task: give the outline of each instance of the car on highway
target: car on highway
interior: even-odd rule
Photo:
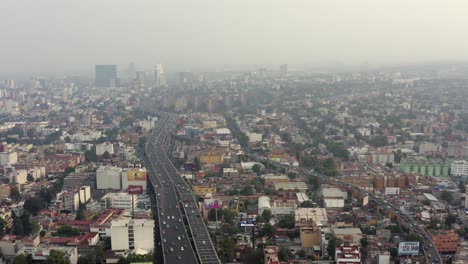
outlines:
[[[179,248],[182,250],[180,251],[184,251],[184,247]]]
[[[174,251],[173,247],[171,247],[170,250],[172,253]]]
[[[181,237],[179,236],[176,238],[179,240],[181,240]]]

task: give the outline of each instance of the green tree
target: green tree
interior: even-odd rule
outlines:
[[[233,222],[235,217],[237,214],[236,210],[227,208],[223,208],[221,211],[221,213],[223,217],[225,222],[230,223],[232,223]],[[218,216],[219,218],[219,215]]]
[[[351,211],[353,207],[351,207],[353,206],[349,204],[345,204],[343,208],[343,211],[347,212]]]
[[[290,172],[289,171],[288,176],[290,179],[294,179],[296,176],[296,174],[292,172]]]
[[[27,181],[30,182],[34,181],[35,180],[32,174],[28,173],[27,176]]]
[[[342,244],[344,242],[341,239],[332,234],[330,238],[329,237],[329,242],[327,247],[327,251],[329,256],[334,256],[335,254],[335,250],[337,246]]]
[[[41,227],[39,223],[36,221],[35,221],[31,223],[31,228],[32,234],[37,234],[41,231]]]
[[[361,245],[361,251],[364,259],[365,257],[366,259],[368,251],[369,239],[367,237],[363,237],[360,241]]]
[[[68,261],[65,256],[66,256],[65,252],[59,251],[60,250],[55,250],[51,249],[49,253],[49,257],[48,255],[45,262],[47,264],[68,264]]]
[[[270,210],[266,209],[267,210],[263,210],[262,213],[262,217],[265,222],[269,222],[271,220],[272,216],[272,212]]]
[[[45,208],[45,204],[43,200],[35,197],[30,197],[32,198],[27,199],[24,204],[24,209],[30,213],[35,216],[43,209]]]
[[[85,151],[84,156],[85,156],[85,160],[88,162],[95,162],[97,161],[96,148],[94,145],[90,150]]]
[[[13,234],[17,236],[23,236],[25,235],[23,223],[20,218],[16,217],[13,220]]]
[[[246,196],[254,195],[253,194],[253,190],[252,186],[248,185],[244,186],[240,191],[240,194]]]
[[[75,168],[73,167],[67,167],[64,172],[65,177],[66,176],[73,172],[75,172]]]
[[[301,203],[300,206],[300,207],[307,208],[314,208],[314,203],[311,201],[305,201]]]
[[[28,264],[26,257],[24,254],[21,254],[17,256],[13,259],[12,264]]]
[[[127,264],[141,262],[152,262],[154,258],[152,254],[151,253],[144,255],[138,255],[134,253],[130,253],[127,257],[121,257],[117,263],[120,264]]]
[[[29,264],[33,264],[34,260],[33,259],[32,254],[28,254],[26,257],[26,262]]]
[[[304,249],[299,249],[301,250],[297,251],[297,256],[300,258],[304,258],[306,255],[306,253]]]
[[[262,171],[262,166],[258,164],[256,164],[252,167],[252,171],[258,175],[261,175]]]
[[[245,264],[263,264],[264,262],[264,254],[262,249],[258,248],[254,250],[250,247],[247,247],[245,251]]]
[[[279,250],[278,255],[279,260],[282,261],[286,261],[286,262],[290,260],[292,256],[292,255],[289,249],[285,247],[281,247]]]
[[[384,135],[378,135],[373,137],[369,140],[369,144],[375,147],[382,147],[388,145],[388,140],[386,136]]]
[[[281,218],[280,219],[277,225],[278,227],[283,228],[287,228],[291,229],[295,227],[295,219],[294,215],[289,214],[291,215],[286,215]]]
[[[5,235],[6,222],[3,218],[0,217],[0,237],[3,237],[4,233]]]
[[[78,210],[77,211],[75,219],[77,220],[81,220],[85,219],[85,215],[83,210],[81,208]]]
[[[103,159],[109,159],[111,157],[109,152],[107,151],[105,151],[102,156]]]
[[[78,235],[81,233],[80,230],[76,229],[69,225],[64,225],[57,229],[57,230],[55,234],[56,236],[67,237],[73,237]]]
[[[450,226],[455,223],[457,222],[457,216],[452,214],[450,214],[446,217],[445,222],[445,224],[448,226]]]
[[[268,224],[263,225],[261,229],[259,231],[259,235],[260,237],[264,237],[266,236],[270,238],[270,239],[275,237],[274,236],[276,235],[276,230],[271,224],[267,223]]]
[[[236,244],[232,239],[224,237],[219,243],[219,246],[221,253],[220,255],[223,262],[223,263],[227,263],[232,261],[234,257],[235,254]]]
[[[440,197],[440,198],[448,203],[450,203],[454,200],[452,192],[448,191],[445,191],[445,190],[441,192]]]
[[[17,202],[21,200],[21,196],[17,186],[11,186],[10,189],[10,193],[9,197],[14,201]]]
[[[256,219],[257,223],[261,223],[265,222],[262,216],[263,215],[257,215]]]
[[[458,189],[459,188],[461,193],[466,193],[466,186],[464,182],[462,181],[460,181],[458,185]]]

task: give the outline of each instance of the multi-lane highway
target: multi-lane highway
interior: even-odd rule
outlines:
[[[207,229],[198,209],[196,202],[190,188],[173,165],[167,154],[170,146],[170,134],[175,128],[176,116],[168,114],[163,114],[153,130],[145,147],[145,155],[144,160],[150,176],[150,181],[155,191],[158,217],[157,215],[159,233],[156,236],[158,249],[163,255],[162,261],[165,263],[186,263],[219,264],[220,262],[215,249],[212,243]]]

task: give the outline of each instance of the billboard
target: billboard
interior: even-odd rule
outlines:
[[[240,226],[243,227],[253,227],[257,226],[257,223],[255,218],[241,218],[240,221]]]
[[[419,253],[419,242],[413,241],[415,242],[400,242],[398,246],[398,255],[418,255]]]
[[[220,209],[222,207],[222,203],[216,199],[209,199],[211,200],[206,200],[204,204],[205,208],[210,209]]]
[[[127,173],[127,180],[130,181],[146,181],[146,177],[147,177],[146,171],[140,170],[129,170]]]
[[[135,194],[140,195],[138,194],[143,194],[143,186],[139,185],[129,185],[127,189],[127,193],[132,195]]]

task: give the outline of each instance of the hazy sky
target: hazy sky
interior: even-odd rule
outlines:
[[[196,69],[198,65],[208,66],[221,65],[278,64],[282,63],[318,65],[324,63],[369,64],[421,62],[445,60],[468,60],[468,1],[394,0],[383,1],[333,0],[314,1],[236,0],[190,0],[184,1],[127,0],[0,0],[0,73],[32,71],[58,71],[74,69],[92,70],[95,64],[111,64],[126,65],[132,61],[140,68],[147,68],[161,61],[170,69]]]

